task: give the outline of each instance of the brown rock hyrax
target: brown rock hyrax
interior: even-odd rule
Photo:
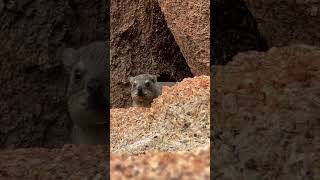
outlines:
[[[107,54],[108,52],[106,44],[103,42],[95,42],[78,49],[69,48],[65,49],[62,55],[62,59],[68,76],[67,90],[68,104],[68,113],[73,123],[73,127],[71,136],[73,144],[102,144],[107,142],[106,135],[107,131],[105,125],[106,125],[105,118],[107,112],[108,102],[106,91],[106,80],[107,76],[106,69]]]
[[[162,87],[165,86],[172,86],[176,83],[174,82],[158,82],[157,80],[157,76],[148,74],[140,74],[140,75],[133,77],[129,77],[129,79],[131,86],[131,97],[133,102],[132,105],[134,107],[150,107],[153,100],[162,94]]]

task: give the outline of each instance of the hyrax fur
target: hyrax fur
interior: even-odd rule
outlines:
[[[62,55],[63,62],[69,76],[67,88],[68,106],[68,110],[70,117],[73,122],[73,127],[71,137],[74,144],[104,144],[106,141],[106,134],[107,132],[105,126],[106,125],[105,118],[107,110],[108,102],[106,94],[106,67],[107,55],[108,51],[105,42],[95,42],[76,50],[72,48],[65,49]]]
[[[174,82],[158,82],[157,80],[157,76],[149,74],[140,74],[140,75],[133,77],[129,77],[129,79],[131,86],[131,90],[132,106],[135,107],[150,107],[153,100],[162,94],[162,87],[165,86],[172,86],[176,83]]]

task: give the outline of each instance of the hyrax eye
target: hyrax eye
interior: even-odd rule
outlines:
[[[75,70],[75,76],[74,74],[75,78],[76,79],[78,80],[81,79],[81,74],[80,70]]]
[[[150,82],[146,82],[145,85],[146,87],[150,87]]]
[[[135,83],[133,83],[132,86],[134,88],[138,85]]]

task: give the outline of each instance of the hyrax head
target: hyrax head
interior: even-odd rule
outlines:
[[[62,55],[63,62],[69,76],[67,88],[68,105],[68,109],[71,117],[73,121],[77,121],[88,124],[92,123],[96,123],[99,121],[103,122],[103,113],[107,106],[106,77],[106,66],[107,57],[106,52],[107,50],[105,45],[102,41],[101,43],[93,43],[87,46],[81,48],[77,50],[70,48],[65,49]]]
[[[154,75],[146,74],[142,74],[134,77],[129,77],[129,79],[131,86],[131,96],[133,101],[135,105],[146,106],[148,106],[153,100],[155,98],[159,95],[159,89],[157,85],[157,77]]]

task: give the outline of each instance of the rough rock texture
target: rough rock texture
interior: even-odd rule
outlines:
[[[257,20],[259,29],[264,36],[267,40],[270,47],[277,46],[277,47],[282,46],[289,45],[293,43],[302,43],[312,45],[320,46],[320,1],[316,0],[299,0],[281,1],[249,0],[245,0],[249,8]]]
[[[187,79],[170,88],[165,86],[163,95],[156,99],[150,110],[144,108],[112,109],[111,132],[111,141],[112,149],[110,165],[111,174],[110,175],[112,179],[188,179],[209,179],[210,173],[209,128],[209,76],[201,76]],[[28,149],[6,150],[0,152],[0,179],[24,179],[28,180],[39,179],[89,179],[98,180],[106,179],[106,173],[109,163],[107,160],[106,147],[100,146],[84,146],[66,145],[61,149],[44,149],[32,148]],[[129,148],[133,142],[142,137],[151,137],[155,143],[144,143],[150,147],[143,146],[136,148]],[[154,136],[156,133],[158,137]]]
[[[116,154],[111,156],[111,169],[111,179],[117,180],[122,179],[164,179],[162,180],[173,179],[192,180],[197,179],[210,180],[210,159],[209,146],[202,148],[198,148],[191,152],[186,151],[174,152],[147,152],[146,154],[138,155],[121,154],[121,155]]]
[[[178,44],[190,68],[194,75],[209,75],[210,73],[210,9],[210,1],[206,0],[197,1],[197,0],[190,1],[172,0],[159,0],[160,7],[165,16],[166,21]]]
[[[210,102],[210,84],[208,76],[198,76],[194,78],[187,78],[174,86],[170,87],[164,87],[162,95],[156,99],[150,108],[111,109],[110,141],[111,152],[123,152],[138,153],[152,149],[165,151],[191,150],[197,147],[209,144],[210,142],[209,136],[210,122],[209,110]]]
[[[214,177],[220,179],[318,179],[320,175],[320,158],[319,154],[320,134],[320,117],[319,113],[320,107],[320,48],[299,45],[295,46],[271,49],[266,53],[260,53],[254,52],[238,55],[233,62],[224,67],[218,67],[215,81],[218,93],[216,115],[213,122],[214,130],[212,135],[214,139],[213,149]]]
[[[214,82],[217,86],[218,94],[216,114],[213,122],[214,128],[212,135],[214,139],[213,150],[214,166],[213,179],[294,179],[317,179],[320,175],[319,169],[320,119],[319,115],[320,103],[320,49],[306,46],[294,47],[273,48],[267,53],[252,52],[236,56],[233,62],[223,67],[219,67]],[[104,171],[108,164],[104,161],[105,157],[105,151],[104,147],[86,146],[77,147],[68,145],[61,149],[23,149],[0,152],[0,179],[36,179],[40,177],[46,177],[41,179],[57,178],[86,179],[103,179]],[[166,179],[183,177],[193,179],[201,178],[208,179],[209,172],[209,158],[208,145],[194,147],[190,152],[157,152],[147,151],[134,155],[129,152],[111,154],[111,176],[115,179],[128,179],[135,177],[148,179],[162,177]],[[207,99],[208,90],[208,77],[203,76],[187,80],[165,90],[165,95],[159,97],[153,105],[154,110],[139,108],[129,108],[132,117],[128,117],[122,109],[113,109],[113,116],[118,116],[119,123],[112,121],[112,126],[117,127],[111,134],[112,138],[120,143],[125,142],[121,137],[130,140],[127,134],[137,137],[146,130],[156,124],[161,129],[168,125],[164,122],[157,124],[156,120],[162,120],[161,114],[168,111],[169,122],[185,122],[181,119],[188,121],[185,111],[178,111],[181,116],[177,117],[169,109],[179,110],[177,104],[181,101],[180,107],[188,110],[188,104],[201,104],[202,98]],[[181,127],[186,123],[181,123],[177,130],[169,129],[168,138],[174,130],[178,137],[185,133]],[[176,89],[181,88],[182,95],[171,92]],[[169,105],[165,108],[160,108],[162,102]],[[202,115],[201,106],[197,114]],[[186,129],[193,131],[192,125]],[[190,116],[195,117],[192,111]],[[147,121],[146,126],[142,123]],[[111,143],[117,145],[116,141]],[[153,148],[144,148],[149,150]]]
[[[59,54],[63,46],[74,46],[74,44],[85,44],[96,39],[105,40],[106,8],[105,1],[62,1],[62,0],[46,2],[32,0],[22,1],[4,1],[0,0],[0,37],[1,41],[0,46],[0,82],[1,86],[0,93],[0,148],[33,147],[61,147],[69,138],[70,122],[67,117],[66,104],[66,100],[64,96],[63,69]]]
[[[110,87],[111,107],[126,107],[131,105],[129,79],[128,81],[129,76],[134,76],[139,74],[148,73],[158,75],[160,76],[160,80],[167,81],[180,81],[184,78],[193,76],[178,46],[175,42],[174,38],[167,26],[164,17],[156,0],[151,0],[147,1],[143,0],[134,1],[130,0],[116,0],[111,2],[111,47],[110,78],[111,82]]]
[[[61,149],[19,149],[11,151],[4,151],[0,152],[0,180],[20,180],[53,179],[88,180],[105,180],[107,175],[108,162],[104,147],[100,146],[78,146],[66,145]],[[167,152],[147,152],[146,154],[134,155],[123,154],[121,155],[115,154],[111,155],[110,169],[111,171],[110,176],[112,180],[123,179],[174,179],[209,179],[209,165],[210,161],[209,146],[197,149],[193,152],[177,152],[173,153]]]
[[[61,149],[49,149],[39,148],[19,149],[8,151],[7,150],[0,152],[0,157],[1,161],[0,166],[0,180],[17,180],[22,179],[26,180],[47,179],[59,179],[82,180],[88,179],[93,180],[101,180],[105,179],[107,172],[108,162],[106,161],[107,155],[104,147],[100,146],[80,146],[66,145]]]

